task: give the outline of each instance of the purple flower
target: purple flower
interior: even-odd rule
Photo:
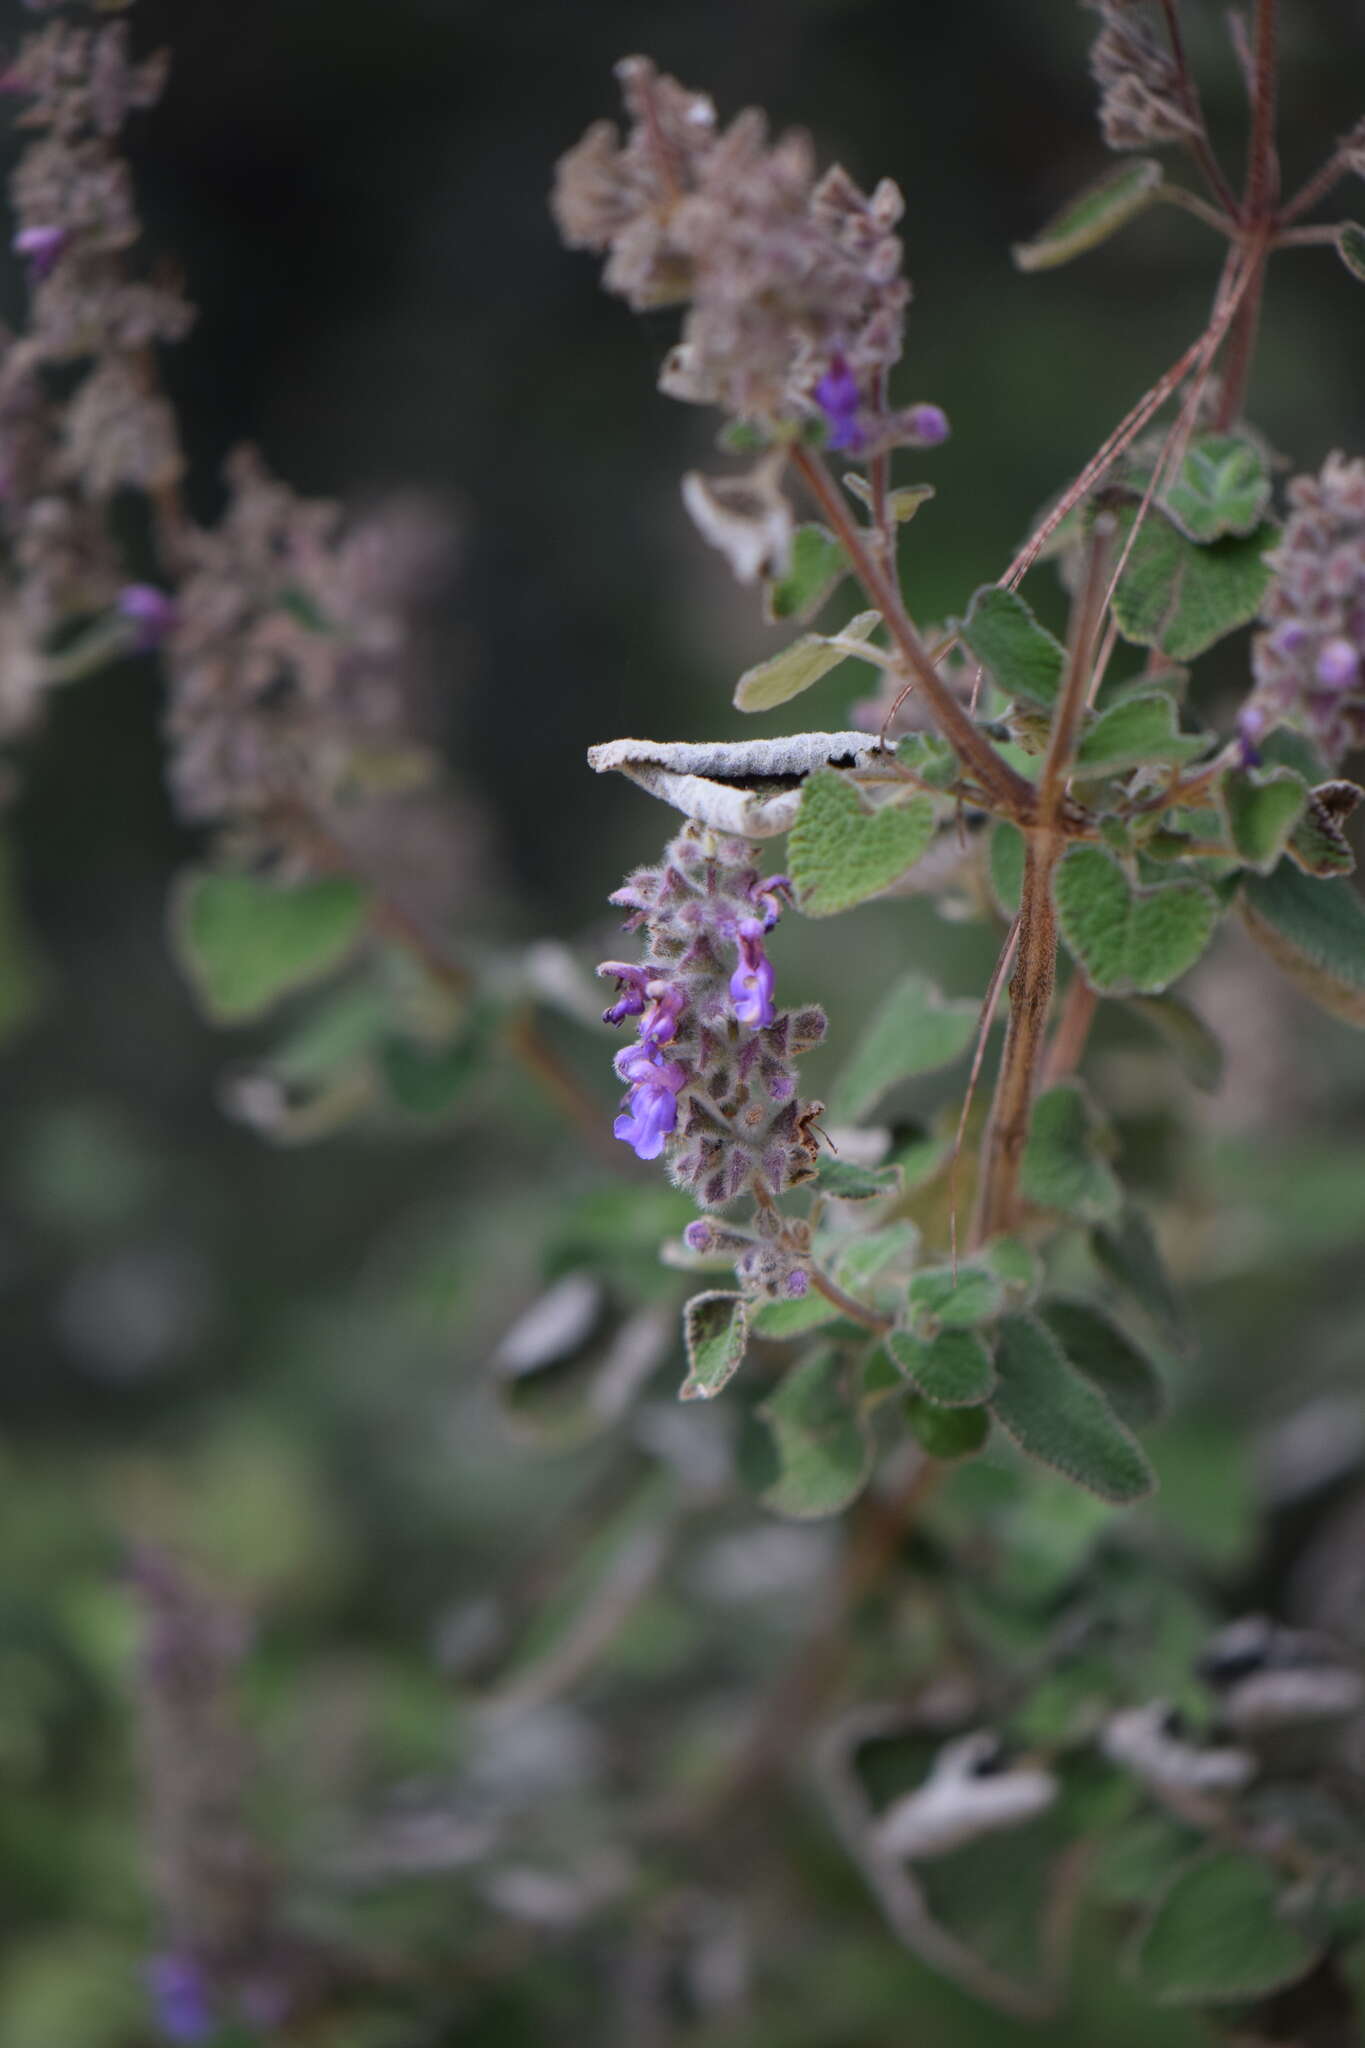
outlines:
[[[140,653],[154,650],[174,627],[177,616],[175,604],[169,595],[154,586],[143,584],[133,584],[124,587],[118,594],[117,611],[135,628],[134,645]]]
[[[809,1286],[809,1274],[800,1267],[791,1269],[785,1280],[785,1293],[789,1299],[802,1299],[807,1294]]]
[[[14,237],[12,245],[14,253],[26,259],[35,278],[42,279],[51,274],[68,239],[66,230],[59,226],[33,226],[22,230]]]
[[[859,419],[861,397],[857,380],[842,354],[835,354],[831,359],[829,367],[816,385],[813,396],[825,416],[828,429],[827,444],[832,449],[856,454],[863,447],[866,437]]]
[[[641,1042],[646,1046],[655,1047],[668,1043],[676,1036],[678,1020],[686,1003],[686,998],[681,988],[655,980],[647,984],[646,992],[652,999],[651,1007],[640,1025]]]
[[[151,1958],[147,1966],[147,1980],[162,2035],[175,2044],[193,2044],[205,2041],[216,2031],[216,2022],[209,2003],[208,1990],[201,1970],[190,1956],[168,1952]]]
[[[774,875],[754,883],[749,893],[752,899],[763,912],[763,930],[771,930],[780,918],[782,907],[780,899],[784,895],[790,899],[791,891],[790,879],[784,875]]]
[[[674,1131],[677,1121],[677,1095],[686,1084],[687,1072],[679,1063],[661,1060],[642,1045],[633,1046],[617,1056],[617,1072],[631,1084],[621,1112],[613,1126],[615,1137],[631,1145],[641,1160],[653,1160],[661,1155],[666,1137]]]
[[[920,447],[938,446],[948,438],[950,427],[947,416],[939,406],[928,403],[920,403],[910,408],[904,416],[904,432],[911,444]]]
[[[695,1221],[687,1225],[683,1233],[684,1242],[694,1253],[703,1254],[712,1250],[714,1233],[711,1225],[703,1219]]]
[[[618,1025],[627,1017],[641,1015],[645,1007],[646,971],[630,963],[607,961],[597,965],[596,974],[605,977],[614,977],[617,983],[617,1000],[603,1012],[602,1021],[613,1026]]]
[[[1335,691],[1349,690],[1358,682],[1360,673],[1360,656],[1349,640],[1339,637],[1328,640],[1320,650],[1315,667],[1316,678],[1323,687]]]
[[[774,970],[763,949],[764,925],[756,918],[741,919],[737,935],[740,952],[740,963],[730,978],[729,989],[737,1021],[755,1030],[771,1025],[775,1015],[773,998],[775,983]]]
[[[1238,714],[1238,743],[1241,766],[1247,770],[1260,766],[1262,758],[1258,744],[1266,729],[1267,719],[1263,710],[1254,705],[1245,705]]]

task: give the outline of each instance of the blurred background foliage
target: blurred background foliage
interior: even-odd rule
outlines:
[[[62,698],[15,766],[6,885],[37,937],[0,915],[8,964],[0,1241],[0,2040],[17,2048],[133,2048],[154,2038],[139,1970],[156,1937],[135,1729],[133,1550],[163,1544],[256,1616],[245,1708],[261,1753],[262,1832],[310,1903],[312,1936],[399,1959],[326,2015],[316,2038],[340,2048],[569,2041],[784,2048],[1006,2043],[1031,2037],[928,1975],[889,1936],[820,1810],[801,1792],[690,1835],[676,1820],[807,1629],[839,1544],[835,1532],[765,1521],[726,1477],[738,1413],[674,1410],[676,1285],[654,1248],[687,1211],[633,1160],[613,1185],[524,1076],[491,1074],[445,1119],[275,1148],[223,1113],[224,1080],[261,1042],[200,1021],[164,942],[169,877],[195,849],[164,797],[153,664],[133,663]],[[544,205],[553,158],[615,101],[610,63],[639,48],[729,109],[757,100],[867,182],[886,172],[903,184],[914,307],[901,391],[945,406],[955,438],[917,466],[938,488],[907,551],[916,611],[942,617],[1002,567],[1036,510],[1202,324],[1217,252],[1199,222],[1153,213],[1074,269],[1035,279],[1013,273],[1007,250],[1101,168],[1081,11],[1036,0],[925,8],[883,0],[700,0],[664,5],[505,0],[140,0],[137,39],[174,48],[172,90],[131,139],[152,244],[176,252],[201,320],[166,368],[194,459],[192,503],[212,515],[222,455],[246,437],[298,488],[359,503],[414,486],[456,511],[461,553],[435,625],[429,713],[478,825],[463,921],[487,942],[566,941],[581,968],[609,949],[604,897],[665,826],[637,791],[587,781],[585,747],[610,736],[727,737],[733,677],[774,642],[685,521],[676,478],[709,451],[710,425],[653,390],[671,320],[630,322],[557,242]],[[1232,939],[1191,990],[1229,1049],[1222,1093],[1197,1099],[1135,1026],[1102,1034],[1093,1067],[1136,1181],[1163,1199],[1166,1246],[1195,1304],[1201,1349],[1180,1367],[1178,1416],[1154,1444],[1165,1492],[1113,1554],[1173,1564],[1190,1588],[1165,1606],[1140,1686],[1170,1685],[1211,1617],[1258,1604],[1364,1643],[1364,1077],[1358,1037],[1305,1008]],[[1300,469],[1365,445],[1359,287],[1325,251],[1278,258],[1251,416]],[[643,1408],[591,1431],[566,1392],[532,1414],[489,1366],[503,1333],[545,1281],[584,1267],[667,1322]],[[785,985],[829,1006],[839,1047],[898,962],[922,964],[956,995],[982,987],[995,940],[914,905],[877,904],[830,928],[783,926]],[[986,1468],[945,1493],[928,1547],[979,1526],[981,1588],[1049,1616],[1112,1519],[1041,1480],[1016,1487]],[[1354,0],[1306,0],[1288,10],[1283,158],[1294,183],[1359,112],[1361,28]],[[1086,1922],[1062,2044],[1149,2043],[1151,2025]],[[907,1594],[880,1610],[857,1674],[894,1692],[932,1674],[942,1618]],[[1241,116],[1219,5],[1193,0],[1188,31],[1215,129]],[[558,1024],[563,1052],[611,1114],[607,1043]],[[621,1609],[602,1644],[571,1619],[605,1569]],[[842,725],[849,682],[823,683],[813,718]],[[1208,688],[1244,689],[1235,641]],[[1163,2016],[1169,2048],[1199,2034]]]

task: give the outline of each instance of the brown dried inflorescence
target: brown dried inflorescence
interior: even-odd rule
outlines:
[[[617,67],[631,124],[623,143],[612,124],[597,123],[558,166],[553,209],[567,244],[608,252],[603,283],[637,309],[686,302],[682,342],[668,362],[665,388],[678,397],[718,404],[735,416],[778,421],[810,415],[812,386],[833,361],[842,360],[864,382],[889,368],[899,356],[909,287],[901,273],[900,193],[887,179],[868,198],[838,166],[818,179],[811,140],[795,130],[770,141],[764,115],[749,109],[720,131],[711,101],[660,75],[646,58],[634,57]]]
[[[1176,65],[1156,33],[1143,0],[1087,0],[1101,16],[1104,24],[1091,52],[1091,70],[1101,89],[1100,125],[1108,147],[1121,151],[1187,140],[1197,128],[1182,99]]]

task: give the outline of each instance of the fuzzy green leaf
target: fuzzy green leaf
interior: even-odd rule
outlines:
[[[1365,282],[1365,229],[1355,222],[1347,222],[1338,227],[1335,245],[1342,262],[1351,274],[1361,282]]]
[[[963,642],[1005,695],[1048,710],[1055,701],[1065,665],[1065,649],[1038,621],[1028,604],[1014,592],[990,584],[975,591],[965,619],[956,625]]]
[[[978,1022],[978,1006],[972,1001],[945,1001],[928,978],[912,970],[893,986],[867,1023],[833,1089],[829,1111],[838,1119],[855,1122],[864,1118],[890,1089],[906,1079],[947,1066],[970,1044]]]
[[[936,1328],[968,1328],[991,1320],[1001,1312],[1005,1302],[1004,1286],[998,1274],[983,1262],[961,1263],[955,1272],[950,1264],[922,1269],[911,1278],[909,1289],[910,1310],[919,1335],[931,1335]]]
[[[1041,1271],[1037,1255],[1019,1239],[999,1237],[984,1245],[977,1256],[1003,1282],[1009,1306],[1018,1306],[1032,1298],[1040,1283]]]
[[[1189,660],[1256,616],[1271,574],[1263,558],[1277,536],[1277,527],[1266,521],[1247,536],[1229,535],[1206,546],[1187,539],[1172,522],[1153,508],[1146,516],[1115,595],[1114,616],[1124,637],[1138,644],[1158,648],[1177,661]],[[1117,514],[1125,542],[1138,508],[1129,505]]]
[[[1028,243],[1016,245],[1011,252],[1016,268],[1029,273],[1059,266],[1094,248],[1153,203],[1164,178],[1161,163],[1153,158],[1136,158],[1072,198]]]
[[[886,509],[888,516],[898,524],[905,523],[915,516],[919,509],[937,494],[934,486],[922,483],[898,487],[887,494]],[[872,509],[872,494],[867,478],[858,472],[846,472],[841,479],[851,494],[867,509]]]
[[[943,1328],[933,1338],[923,1339],[906,1330],[894,1331],[886,1340],[886,1350],[925,1398],[939,1405],[953,1407],[977,1405],[989,1399],[996,1382],[989,1345],[973,1329]]]
[[[1231,840],[1243,863],[1265,876],[1276,866],[1309,802],[1308,784],[1291,768],[1279,767],[1259,770],[1229,769],[1221,779],[1219,793]]]
[[[1167,992],[1159,995],[1132,996],[1126,999],[1125,1007],[1142,1018],[1160,1037],[1175,1056],[1186,1077],[1202,1092],[1215,1093],[1221,1085],[1225,1062],[1222,1044],[1206,1023],[1181,996]]]
[[[1247,536],[1261,524],[1271,494],[1271,482],[1260,454],[1249,441],[1234,435],[1211,434],[1198,437],[1191,445],[1176,479],[1161,493],[1162,508],[1188,538],[1202,545],[1228,534]]]
[[[738,1369],[743,1360],[748,1332],[748,1309],[742,1297],[734,1293],[715,1291],[693,1296],[684,1309],[684,1334],[690,1369],[678,1395],[681,1400],[710,1399],[718,1393]]]
[[[1005,1316],[999,1326],[996,1363],[999,1384],[991,1406],[997,1419],[1022,1450],[1108,1501],[1123,1503],[1137,1500],[1151,1491],[1154,1477],[1140,1448],[1098,1390],[1073,1371],[1051,1333],[1031,1316],[1016,1313]]]
[[[172,927],[175,950],[206,1012],[215,1022],[236,1023],[259,1016],[284,996],[324,976],[342,962],[364,929],[368,908],[365,891],[355,882],[337,876],[283,886],[245,873],[193,870],[182,877],[172,901]]]
[[[935,732],[914,732],[901,737],[896,746],[897,760],[923,781],[936,788],[947,788],[957,781],[961,771],[952,747]]]
[[[989,869],[991,892],[1002,915],[1012,919],[1019,909],[1025,860],[1025,841],[1018,827],[1006,820],[999,820],[992,829],[989,850]]]
[[[820,1194],[846,1201],[863,1202],[895,1195],[901,1191],[903,1181],[900,1166],[893,1164],[872,1168],[835,1158],[824,1157],[821,1161],[818,1173],[818,1185]]]
[[[733,699],[736,709],[753,714],[771,710],[804,692],[849,657],[847,648],[832,644],[828,636],[808,633],[780,653],[744,672],[736,686]],[[866,640],[881,621],[876,611],[864,611],[851,620],[842,632],[845,639]]]
[[[1061,1299],[1044,1303],[1040,1313],[1071,1364],[1097,1386],[1123,1421],[1135,1427],[1157,1421],[1164,1409],[1164,1387],[1155,1365],[1127,1334],[1107,1316],[1089,1304]]]
[[[922,856],[934,834],[934,804],[928,795],[916,795],[907,802],[868,807],[857,787],[838,771],[826,768],[811,774],[805,783],[800,808],[789,838],[788,863],[798,906],[810,917],[825,917],[852,907],[890,887]]]
[[[1248,876],[1242,899],[1243,916],[1251,933],[1284,973],[1320,1006],[1346,1022],[1365,1029],[1365,907],[1349,882],[1342,879],[1319,879],[1303,874],[1291,861],[1284,861],[1267,877]]]
[[[1317,1962],[1321,1948],[1279,1915],[1282,1882],[1269,1865],[1233,1850],[1212,1850],[1184,1866],[1161,1898],[1135,1944],[1133,1965],[1142,1989],[1162,2004],[1239,2003],[1259,1999],[1305,1975]]]
[[[1118,774],[1147,763],[1180,765],[1208,750],[1209,736],[1185,734],[1179,731],[1178,712],[1172,697],[1158,690],[1126,696],[1099,715],[1084,732],[1076,756],[1075,773],[1082,779]]]
[[[775,622],[788,619],[804,621],[817,614],[847,571],[848,564],[842,547],[832,533],[817,522],[799,526],[793,536],[789,570],[785,577],[769,586],[766,601],[768,617]]]
[[[750,1330],[753,1335],[770,1340],[786,1340],[838,1319],[839,1311],[818,1292],[812,1288],[802,1298],[787,1300],[772,1299],[762,1301],[750,1313]]]
[[[845,1392],[845,1372],[837,1354],[831,1352],[796,1366],[786,1375],[776,1393],[760,1406],[756,1413],[768,1424],[778,1473],[763,1489],[761,1498],[775,1513],[797,1519],[811,1519],[836,1514],[849,1505],[865,1484],[871,1468],[871,1444],[864,1425]]]
[[[1061,932],[1091,986],[1102,994],[1157,993],[1179,978],[1202,954],[1218,921],[1219,905],[1212,891],[1194,879],[1180,879],[1148,889],[1135,888],[1117,859],[1097,847],[1072,846],[1056,870],[1054,893]]]
[[[873,1281],[890,1265],[897,1261],[907,1266],[913,1259],[919,1246],[920,1231],[912,1221],[898,1221],[878,1230],[862,1231],[843,1248],[835,1261],[834,1278],[839,1286],[858,1297],[862,1296]]]
[[[972,1456],[981,1449],[989,1434],[989,1412],[984,1406],[950,1408],[935,1404],[921,1397],[912,1397],[907,1403],[906,1414],[909,1427],[918,1444],[930,1456],[944,1462]]]
[[[1115,1221],[1121,1210],[1124,1197],[1117,1178],[1096,1147],[1096,1118],[1084,1090],[1074,1082],[1063,1082],[1041,1095],[1034,1104],[1020,1175],[1020,1191],[1028,1202],[1092,1223]]]

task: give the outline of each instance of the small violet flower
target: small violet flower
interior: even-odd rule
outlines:
[[[1259,707],[1253,704],[1243,706],[1238,715],[1238,747],[1241,766],[1245,771],[1261,766],[1262,757],[1258,742],[1264,735],[1268,722],[1265,712]]]
[[[14,237],[12,245],[14,253],[26,259],[35,278],[44,279],[52,273],[68,239],[66,229],[55,226],[33,226],[22,230]]]
[[[133,584],[124,587],[118,594],[117,608],[122,617],[134,628],[134,645],[138,652],[152,652],[173,628],[177,617],[175,603],[169,595],[152,585]]]
[[[762,946],[764,926],[756,917],[740,920],[737,935],[740,952],[740,963],[730,979],[729,990],[737,1020],[755,1031],[773,1023],[775,1013],[774,1002],[775,974]]]
[[[614,1026],[619,1025],[625,1018],[642,1014],[645,1007],[645,991],[648,978],[647,972],[634,964],[615,961],[605,961],[596,966],[598,976],[614,978],[617,983],[617,1000],[602,1012],[602,1022]]]
[[[678,1021],[686,1003],[686,998],[681,988],[655,980],[647,984],[646,993],[652,999],[651,1006],[640,1027],[641,1043],[651,1048],[667,1044],[676,1036]]]
[[[1316,680],[1326,689],[1340,691],[1352,689],[1360,679],[1360,657],[1356,649],[1348,639],[1337,637],[1327,641],[1320,650],[1315,667]]]
[[[774,875],[755,883],[750,891],[751,898],[763,913],[762,920],[764,932],[771,930],[780,919],[782,908],[781,897],[791,898],[791,881],[786,875]]]
[[[947,416],[941,408],[931,403],[918,403],[904,415],[905,435],[913,445],[926,448],[940,445],[948,438],[950,427]]]
[[[631,1046],[617,1056],[616,1072],[630,1084],[622,1112],[614,1121],[614,1137],[631,1145],[641,1160],[652,1160],[661,1156],[666,1138],[675,1130],[677,1121],[677,1097],[687,1081],[686,1070],[677,1062],[664,1061],[644,1045]]]
[[[832,449],[856,454],[863,447],[866,437],[860,421],[861,397],[857,380],[844,357],[837,353],[831,359],[829,367],[814,388],[814,398],[824,415],[828,427],[827,445]]]
[[[151,1958],[147,1967],[147,1980],[162,2035],[174,2044],[195,2044],[208,2040],[217,2029],[202,1971],[190,1957],[168,1952]]]

